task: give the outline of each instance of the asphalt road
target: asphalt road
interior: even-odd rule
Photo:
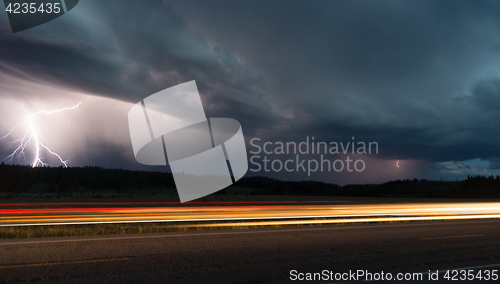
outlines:
[[[180,233],[141,234],[82,237],[0,240],[0,283],[23,283],[27,282],[56,283],[293,283],[290,271],[295,269],[299,273],[330,271],[337,273],[346,273],[357,270],[367,270],[372,273],[389,272],[395,277],[397,273],[409,273],[473,267],[475,275],[481,270],[500,270],[500,220],[468,220],[463,221],[368,224],[267,229],[204,231]],[[391,281],[391,283],[496,283],[500,281],[443,281],[444,271],[438,274],[440,281],[428,281],[428,274],[423,274],[423,281]],[[320,283],[354,282],[350,279],[346,281],[315,281]]]

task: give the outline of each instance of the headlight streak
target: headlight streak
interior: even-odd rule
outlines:
[[[119,223],[153,223],[160,222],[164,223],[193,222],[220,222],[235,221],[259,224],[266,222],[270,224],[302,224],[376,222],[423,220],[481,219],[490,218],[500,218],[500,203],[436,203],[434,204],[383,204],[367,206],[359,205],[275,205],[253,206],[192,206],[170,207],[120,207],[98,208],[56,208],[4,209],[0,210],[0,227],[42,225],[94,224]],[[212,226],[230,226],[225,223],[209,225]]]

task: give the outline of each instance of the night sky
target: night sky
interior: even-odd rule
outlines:
[[[208,117],[231,117],[241,123],[249,151],[254,150],[248,142],[253,138],[260,138],[262,142],[291,141],[302,142],[309,136],[318,141],[377,141],[380,153],[360,156],[366,163],[366,171],[360,172],[287,173],[248,172],[248,175],[265,175],[287,180],[319,180],[337,183],[378,183],[394,179],[415,178],[453,180],[472,175],[500,175],[500,1],[492,1],[168,1],[82,0],[72,11],[56,20],[22,32],[12,33],[6,12],[0,11],[0,137],[33,112],[73,106],[82,101],[80,108],[59,114],[41,117],[35,122],[44,143],[69,160],[72,167],[87,165],[126,169],[161,170],[166,168],[139,165],[134,159],[128,131],[127,113],[134,103],[160,90],[195,79]],[[15,158],[12,163],[30,165],[32,154],[28,151],[25,158]],[[0,144],[4,148],[13,140],[22,137],[22,128]],[[8,149],[2,149],[1,159],[10,154]],[[51,166],[61,165],[46,155]]]

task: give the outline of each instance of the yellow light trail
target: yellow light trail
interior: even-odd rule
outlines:
[[[67,264],[71,264],[92,263],[101,262],[114,261],[127,260],[131,258],[116,258],[114,259],[101,259],[91,260],[71,261],[62,262],[44,263],[26,264],[12,265],[0,266],[0,269],[15,268],[26,267],[45,266],[49,266]]]
[[[386,222],[393,222],[410,221],[455,220],[478,219],[485,219],[500,218],[500,214],[495,214],[493,215],[453,216],[441,216],[419,217],[404,217],[372,218],[364,218],[332,220],[300,220],[286,221],[244,222],[225,223],[215,224],[202,224],[184,225],[179,227],[230,227],[253,226],[268,226],[291,225],[302,225],[325,224],[359,223]]]
[[[168,222],[237,222],[241,225],[246,222],[251,222],[257,224],[271,224],[275,225],[298,224],[341,223],[372,222],[435,220],[469,219],[500,218],[500,203],[491,202],[483,203],[426,203],[404,204],[359,204],[337,205],[284,205],[234,206],[197,206],[167,207],[143,207],[101,208],[97,207],[89,208],[23,209],[0,209],[0,227],[38,225],[92,224],[113,223]],[[226,224],[215,224],[212,226],[231,226]],[[48,213],[43,210],[59,210]]]

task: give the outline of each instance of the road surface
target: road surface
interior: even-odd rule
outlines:
[[[480,270],[500,270],[500,220],[467,220],[463,221],[447,221],[344,225],[266,229],[229,230],[79,237],[62,237],[31,239],[0,240],[0,283],[250,283],[297,283],[291,274],[320,272],[326,270],[338,273],[360,270],[367,270],[372,273],[414,273],[472,267],[476,273]],[[498,281],[430,281],[424,273],[424,281],[394,281],[390,283],[494,283]],[[321,283],[356,282],[350,281],[316,281]],[[443,280],[444,271],[439,273],[439,278]]]

